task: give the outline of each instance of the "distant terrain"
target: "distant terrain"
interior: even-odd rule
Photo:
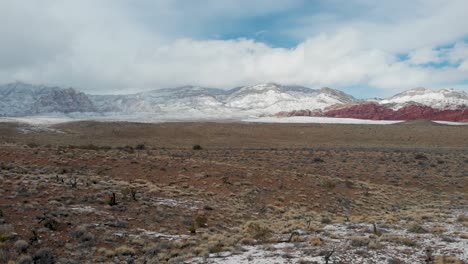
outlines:
[[[217,120],[239,120],[260,117],[280,117],[303,116],[349,118],[377,120],[409,120],[424,119],[444,121],[468,122],[468,93],[451,89],[433,90],[422,88],[412,89],[384,99],[359,100],[348,94],[332,88],[312,89],[300,86],[287,86],[269,83],[234,88],[229,90],[191,86],[161,89],[133,94],[119,95],[96,95],[86,94],[72,88],[50,87],[17,82],[0,86],[0,117],[27,117],[34,116],[65,117],[73,119],[150,121],[157,122],[172,121]]]

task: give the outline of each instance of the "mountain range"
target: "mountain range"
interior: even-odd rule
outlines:
[[[82,117],[103,116],[111,117],[130,116],[165,120],[198,119],[234,119],[263,116],[276,116],[280,117],[297,116],[347,117],[380,120],[399,120],[426,119],[468,122],[468,94],[454,89],[444,89],[436,91],[424,88],[411,89],[386,99],[359,100],[348,94],[332,88],[311,89],[303,86],[290,86],[268,83],[234,88],[229,90],[191,86],[162,89],[126,95],[96,95],[86,94],[71,88],[51,87],[17,82],[0,86],[0,117],[17,117],[60,114],[78,118]]]

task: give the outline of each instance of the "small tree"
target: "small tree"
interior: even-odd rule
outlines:
[[[106,205],[107,204],[111,206],[113,206],[117,205],[116,198],[116,197],[115,193],[112,193],[112,195],[106,199],[105,203],[106,201]]]
[[[194,145],[193,148],[193,150],[202,150],[202,147],[199,145]]]

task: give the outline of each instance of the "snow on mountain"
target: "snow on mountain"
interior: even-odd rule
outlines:
[[[336,90],[325,88],[317,90],[299,86],[286,86],[270,83],[235,88],[228,90],[191,86],[156,90],[134,94],[122,95],[86,95],[71,88],[65,89],[54,87],[39,86],[22,83],[14,83],[0,86],[0,116],[28,116],[52,113],[63,113],[80,117],[79,113],[88,117],[93,114],[98,116],[149,115],[176,119],[185,117],[190,118],[220,118],[225,119],[264,115],[272,115],[279,111],[287,111],[300,108],[319,110],[335,104],[342,104],[356,101],[353,97]]]
[[[130,95],[90,96],[94,103],[101,112],[144,113],[155,113],[173,116],[178,113],[182,115],[191,115],[198,118],[205,117],[229,118],[262,115],[270,115],[283,110],[292,110],[298,107],[305,107],[311,109],[322,109],[334,104],[353,102],[354,98],[339,91],[328,88],[317,90],[299,86],[283,86],[276,84],[268,83],[249,86],[239,87],[228,90],[190,86],[157,90]]]
[[[396,95],[388,99],[373,99],[342,104],[336,104],[326,108],[322,111],[311,111],[306,109],[291,111],[285,111],[279,112],[275,115],[281,117],[302,116],[314,116],[340,118],[352,118],[374,120],[409,120],[426,119],[443,121],[468,122],[468,95],[464,92],[457,91],[452,89],[444,89],[436,91],[423,88],[417,88],[409,90]]]
[[[468,102],[468,95],[464,92],[448,89],[434,91],[423,88],[412,89],[387,99],[357,100],[351,96],[340,91],[329,88],[313,89],[300,86],[285,86],[273,83],[267,83],[234,88],[229,90],[191,86],[155,90],[151,91],[125,95],[88,95],[69,88],[50,87],[33,85],[18,82],[0,86],[0,116],[11,117],[55,115],[63,115],[74,118],[93,118],[137,120],[143,119],[148,120],[235,119],[263,116],[272,116],[279,113],[283,116],[327,116],[327,113],[344,117],[349,117],[378,119],[397,118],[403,114],[416,118],[420,115],[424,117],[435,115],[439,118],[450,121],[465,120]],[[452,110],[460,111],[455,113],[447,112]]]
[[[28,116],[46,113],[51,113],[58,112],[62,113],[85,112],[94,112],[98,109],[95,108],[93,103],[84,93],[78,92],[71,88],[64,89],[56,87],[37,86],[18,82],[0,86],[0,116]]]
[[[247,109],[258,111],[267,114],[275,113],[281,111],[289,111],[297,109],[306,109],[319,110],[335,104],[349,103],[355,101],[353,97],[336,90],[328,88],[324,88],[317,90],[299,86],[283,86],[271,83],[269,84],[261,84],[243,87],[231,93],[225,100],[227,106],[229,107],[246,110]]]
[[[398,94],[390,98],[379,101],[380,104],[393,104],[392,109],[397,110],[406,106],[416,103],[422,105],[431,107],[435,109],[444,110],[451,110],[463,108],[468,107],[468,94],[462,91],[457,91],[453,89],[442,89],[436,91],[424,88],[415,88]]]
[[[133,113],[155,113],[182,112],[190,110],[203,109],[208,110],[212,108],[222,107],[222,103],[216,97],[223,95],[225,91],[218,89],[189,86],[175,88],[155,90],[136,94],[124,95],[91,95],[90,97],[101,112],[110,112],[130,114]]]

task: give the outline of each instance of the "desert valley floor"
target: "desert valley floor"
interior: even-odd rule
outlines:
[[[122,122],[75,122],[44,126],[36,126],[20,123],[0,123],[0,263],[305,263],[468,263],[468,126],[450,126],[421,121],[386,125],[214,123],[172,123],[150,124]]]

